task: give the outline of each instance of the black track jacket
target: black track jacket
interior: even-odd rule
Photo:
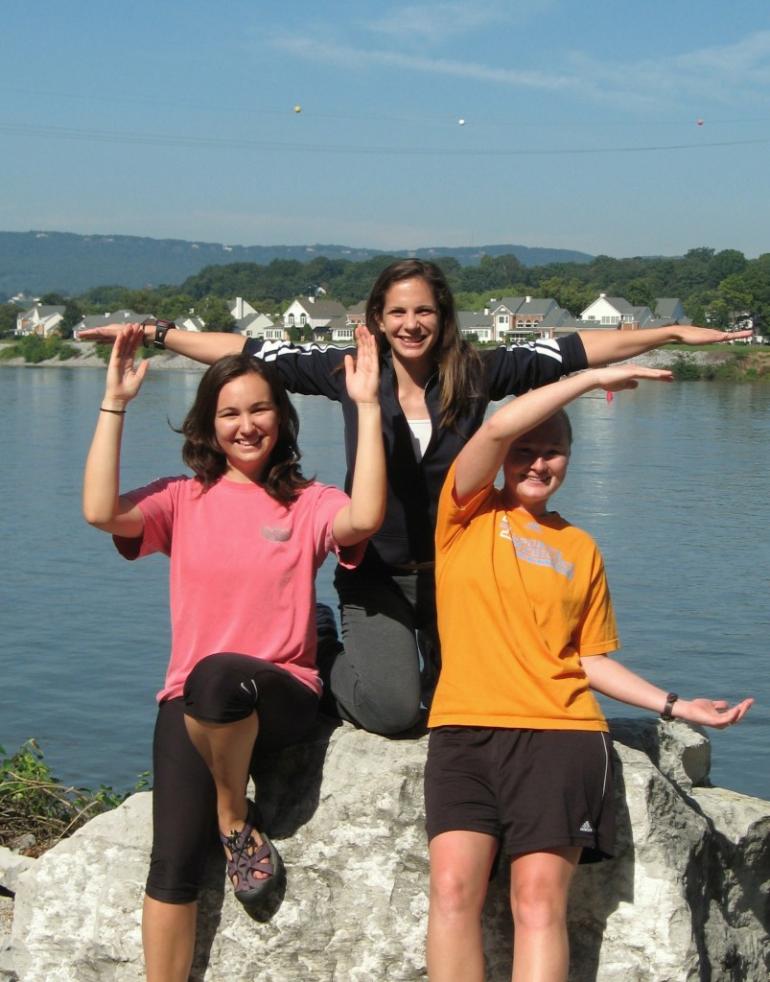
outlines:
[[[390,350],[381,357],[380,397],[388,483],[386,516],[381,530],[371,539],[362,568],[370,572],[398,565],[431,561],[434,557],[434,530],[438,498],[450,464],[482,422],[489,402],[520,394],[587,367],[586,353],[577,333],[561,339],[538,341],[518,346],[494,348],[481,353],[485,368],[484,395],[453,429],[440,427],[439,415],[440,396],[437,371],[429,378],[424,395],[432,423],[432,437],[421,462],[416,460],[407,422],[398,400],[397,383]],[[356,352],[354,347],[340,348],[313,343],[298,345],[282,342],[248,339],[244,351],[276,366],[289,392],[325,396],[342,404],[347,468],[346,489],[349,493],[357,440],[357,408],[346,392],[343,355]]]

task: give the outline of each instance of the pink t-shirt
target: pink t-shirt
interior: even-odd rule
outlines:
[[[114,538],[117,549],[127,560],[159,552],[170,556],[171,654],[163,689],[158,693],[158,701],[181,695],[186,677],[198,661],[213,653],[228,652],[251,655],[280,665],[317,693],[322,687],[316,670],[315,573],[331,550],[336,551],[343,565],[356,566],[364,554],[365,543],[340,551],[331,535],[334,516],[350,500],[341,490],[314,482],[287,508],[268,495],[261,486],[221,479],[204,494],[197,480],[182,476],[161,479],[125,495],[139,506],[144,516],[144,534],[136,539]]]

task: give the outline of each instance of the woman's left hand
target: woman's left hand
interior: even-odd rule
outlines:
[[[690,722],[720,729],[725,728],[740,721],[753,705],[754,699],[748,698],[731,707],[725,700],[710,700],[702,697],[690,700],[679,700],[674,704],[672,716]]]
[[[357,352],[355,360],[351,355],[346,355],[344,360],[347,392],[351,399],[359,405],[372,404],[378,404],[379,398],[379,355],[376,340],[364,325],[358,325],[355,330],[355,337],[357,348]]]
[[[693,325],[678,325],[674,330],[677,342],[689,345],[698,345],[729,342],[751,338],[753,334],[753,329],[727,332],[716,329],[701,327]]]

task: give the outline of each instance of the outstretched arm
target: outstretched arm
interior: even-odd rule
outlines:
[[[150,363],[144,360],[137,368],[134,364],[134,356],[142,340],[141,325],[126,325],[117,335],[108,366],[105,390],[97,423],[85,467],[83,489],[83,513],[87,522],[105,531],[127,537],[136,537],[142,534],[144,524],[142,512],[128,500],[119,496],[120,452],[124,418],[127,405],[138,394]]]
[[[666,692],[631,671],[611,657],[603,656],[593,656],[582,659],[582,665],[591,687],[597,691],[616,700],[641,708],[661,713],[666,705]],[[672,717],[715,728],[724,728],[740,721],[755,701],[750,697],[731,707],[726,701],[698,698],[690,700],[677,699],[672,706]]]
[[[379,358],[376,341],[366,327],[359,325],[356,329],[357,356],[355,362],[349,354],[345,356],[346,387],[349,395],[357,404],[358,420],[358,436],[350,503],[341,509],[335,517],[333,531],[336,542],[342,546],[354,545],[376,532],[384,518],[386,499],[386,472],[379,397]]]
[[[244,345],[244,338],[239,335],[221,332],[200,332],[172,329],[167,332],[164,343],[167,350],[206,364],[210,364],[227,355],[240,353]],[[79,338],[104,343],[114,343],[125,325],[112,324],[86,330],[79,332]],[[155,333],[155,326],[149,323],[145,325],[127,325],[142,328],[146,339],[153,340]]]
[[[640,379],[672,381],[672,372],[631,365],[591,369],[530,391],[509,402],[491,416],[467,443],[457,458],[455,476],[455,495],[460,504],[470,498],[481,488],[493,481],[504,460],[511,442],[540,424],[580,395],[597,388],[613,391],[636,388]]]
[[[751,330],[728,332],[688,325],[673,325],[664,327],[633,330],[611,330],[591,329],[578,332],[584,346],[589,366],[593,367],[632,358],[666,344],[675,342],[691,345],[700,345],[718,343],[749,337],[753,334]]]

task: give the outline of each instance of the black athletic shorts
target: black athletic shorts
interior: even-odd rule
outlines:
[[[498,839],[506,856],[573,846],[583,847],[581,862],[592,862],[613,855],[615,829],[610,734],[595,731],[506,729],[459,726],[443,726],[431,730],[425,776],[426,825],[429,840],[442,832],[462,830],[485,833]]]

